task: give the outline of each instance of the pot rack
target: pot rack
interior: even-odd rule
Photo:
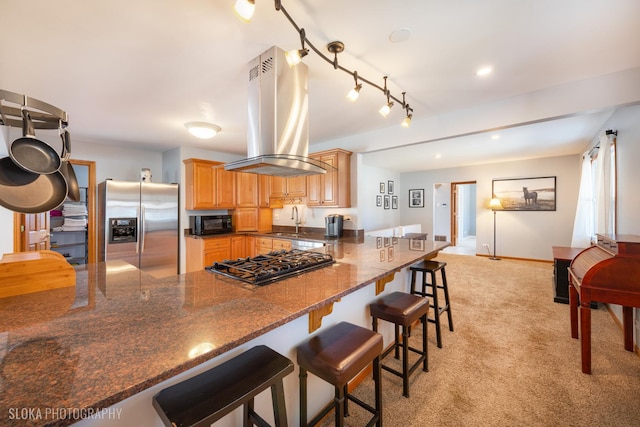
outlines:
[[[23,125],[22,112],[23,108],[28,110],[35,129],[55,129],[66,128],[68,125],[68,116],[66,112],[50,104],[28,96],[0,89],[0,109],[3,113],[0,116],[0,123],[6,126],[22,128]],[[6,102],[18,105],[18,107],[3,104]]]

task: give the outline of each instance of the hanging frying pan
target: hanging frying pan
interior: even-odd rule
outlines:
[[[0,205],[12,211],[24,213],[39,213],[51,210],[61,205],[67,196],[67,182],[60,171],[52,174],[44,174],[40,175],[25,171],[17,166],[10,157],[5,157],[0,160]]]
[[[61,157],[62,161],[60,167],[60,172],[64,177],[68,187],[67,194],[68,198],[76,202],[80,201],[80,193],[76,175],[75,174],[73,167],[69,161],[71,152],[70,135],[68,131],[64,130],[61,135],[63,145]]]
[[[23,125],[23,137],[17,139],[9,145],[9,154],[12,160],[20,167],[29,172],[40,174],[53,174],[59,170],[61,162],[60,155],[48,144],[35,138],[35,132],[29,111],[22,109]]]
[[[17,165],[11,157],[0,158],[0,205],[13,211],[24,213],[40,213],[53,209],[61,204],[67,196],[67,184],[62,174],[58,171],[52,174],[39,174],[27,171]],[[3,120],[6,120],[0,105],[0,113]]]

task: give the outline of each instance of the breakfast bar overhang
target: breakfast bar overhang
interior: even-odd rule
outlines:
[[[330,266],[285,279],[266,286],[255,286],[203,271],[161,279],[152,277],[123,262],[90,264],[77,269],[77,283],[72,294],[65,288],[2,299],[0,326],[1,377],[0,414],[3,422],[13,420],[20,425],[133,425],[159,425],[150,398],[161,389],[212,367],[258,344],[265,344],[293,359],[293,348],[316,331],[336,322],[345,320],[367,327],[371,326],[367,305],[382,293],[408,289],[407,267],[423,259],[435,257],[449,243],[424,240],[418,245],[408,239],[389,239],[388,245],[378,247],[376,237],[365,237],[361,243],[337,243],[326,246],[337,261]],[[295,420],[297,377],[291,374],[285,381],[289,420]],[[329,400],[332,390],[317,390],[318,406]],[[394,332],[390,329],[381,331],[387,343]]]

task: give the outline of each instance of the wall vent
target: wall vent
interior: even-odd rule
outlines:
[[[441,242],[447,241],[447,236],[445,235],[434,235],[434,241],[443,241]]]

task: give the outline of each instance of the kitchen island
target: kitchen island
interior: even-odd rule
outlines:
[[[151,406],[151,396],[163,388],[210,368],[259,343],[264,343],[295,361],[294,348],[317,329],[344,320],[371,327],[367,306],[379,293],[408,288],[406,267],[424,258],[432,258],[449,243],[368,237],[360,244],[338,242],[324,247],[337,261],[330,266],[260,287],[202,271],[161,279],[150,276],[124,262],[92,264],[76,268],[77,283],[73,293],[66,288],[0,299],[0,425],[126,425],[161,425]],[[288,417],[293,426],[297,411],[297,374],[285,378]],[[256,407],[265,404],[269,415],[270,399],[268,395],[263,401],[257,400]],[[319,392],[318,407],[329,399]]]

